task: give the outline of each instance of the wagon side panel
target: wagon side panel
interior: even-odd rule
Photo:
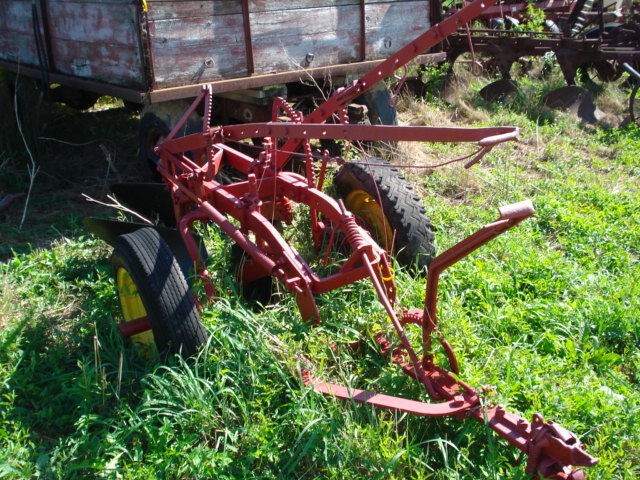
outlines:
[[[0,16],[0,59],[17,65],[32,66],[38,66],[39,64],[35,40],[34,40],[36,33],[32,19],[32,4],[31,0],[9,0],[2,3],[3,12]],[[39,34],[43,34],[40,30]]]
[[[349,1],[298,1],[292,9],[293,2],[276,1],[270,2],[254,1],[250,17],[256,73],[263,74],[348,63],[360,60],[360,49],[361,35],[359,2]]]
[[[148,21],[149,25],[149,44],[155,88],[163,88],[215,81],[220,79],[242,77],[248,74],[246,59],[246,49],[241,2],[236,0],[188,1],[176,2],[149,1]]]
[[[137,4],[128,0],[49,0],[49,23],[51,35],[51,47],[55,67],[60,73],[130,88],[144,88],[145,83],[143,61],[139,38],[141,26]]]
[[[252,0],[170,1],[148,0],[149,43],[154,90],[294,71],[306,68],[328,67],[373,59],[385,58],[429,28],[429,2],[425,0],[287,0]]]
[[[391,1],[373,0],[365,4],[365,22],[366,56],[367,60],[386,58],[393,54],[405,45],[429,29],[431,25],[429,15],[430,2],[425,0],[413,1],[399,0]]]

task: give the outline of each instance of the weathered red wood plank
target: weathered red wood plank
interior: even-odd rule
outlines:
[[[278,0],[249,0],[249,12],[255,13],[303,10],[311,8],[324,8],[359,5],[359,0]]]
[[[385,58],[393,54],[405,45],[430,28],[429,15],[429,1],[421,0],[422,1],[389,2],[379,2],[365,5],[365,22],[366,60]]]
[[[144,88],[144,77],[142,73],[142,61],[138,51],[122,45],[87,43],[63,39],[59,39],[56,43],[55,56],[57,69],[63,73],[82,78],[91,79],[124,87],[135,88]]]
[[[315,67],[338,63],[346,63],[358,60],[360,23],[359,7],[355,5],[349,6],[316,8],[284,11],[272,11],[250,14],[251,21],[255,71],[259,73],[279,72],[311,66]],[[308,54],[313,54],[313,60],[308,63]]]
[[[217,55],[212,55],[211,47],[207,45],[192,46],[189,50],[189,56],[177,54],[181,49],[174,50],[170,49],[165,50],[165,55],[154,57],[154,65],[155,79],[157,88],[164,88],[210,82],[223,79],[247,76],[247,72],[244,57],[244,43]]]
[[[51,39],[52,63],[59,72],[82,78],[90,79],[126,87],[143,87],[145,83],[143,63],[139,42],[140,28],[138,17],[138,6],[132,2],[92,1],[49,0],[49,28]]]
[[[19,65],[38,66],[38,61],[37,53],[33,39],[33,35],[26,35],[22,33],[12,33],[12,36],[0,35],[0,58],[7,61],[14,62]]]
[[[10,0],[0,3],[1,14],[0,15],[0,37],[5,37],[11,40],[11,34],[15,32],[25,34],[29,34],[33,37],[33,30],[32,15],[31,11],[32,5],[30,0]]]
[[[183,19],[193,17],[211,17],[221,15],[240,14],[242,11],[241,1],[237,0],[201,0],[167,1],[149,0],[147,2],[149,9],[147,14],[149,21],[154,21],[172,19]]]
[[[156,0],[148,0],[149,9],[148,18],[153,21],[165,19],[210,16],[241,13],[241,2],[237,0],[188,0],[178,1]],[[289,11],[312,8],[320,8],[359,5],[359,0],[249,0],[249,12],[254,13],[273,11]],[[365,4],[386,3],[406,3],[412,0],[365,0]]]
[[[131,5],[141,3],[136,0],[54,0],[57,1],[72,4],[78,4],[76,8],[84,8],[83,5],[90,4],[104,4]]]
[[[212,17],[195,17],[157,21],[149,23],[149,32],[152,48],[157,49],[159,54],[162,54],[161,49],[168,48],[188,47],[196,45],[209,45],[216,50],[223,50],[225,46],[244,42],[244,36],[241,15],[223,15]]]
[[[82,3],[58,0],[49,0],[49,19],[50,29],[53,40],[60,39],[88,43],[103,43],[127,45],[133,48],[137,48],[140,27],[137,16],[137,7],[132,4],[126,5],[100,2]]]
[[[360,0],[250,0],[249,5],[249,9],[251,13],[265,12],[270,11],[289,11],[312,8],[338,7],[343,6],[351,6],[360,4]],[[412,1],[410,0],[365,0],[365,4],[388,3],[404,3]]]
[[[241,14],[195,17],[149,22],[149,34],[155,79],[158,86],[175,86],[246,75],[246,63],[244,33]]]
[[[0,3],[0,59],[13,62],[19,65],[34,66],[39,66],[35,40],[35,34],[32,19],[32,4],[30,0],[11,0]]]

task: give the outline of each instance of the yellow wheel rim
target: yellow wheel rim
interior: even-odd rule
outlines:
[[[147,314],[135,284],[128,271],[125,268],[119,267],[116,273],[116,280],[117,290],[125,323],[131,321],[147,315]],[[149,330],[132,336],[131,340],[135,343],[147,345],[154,345],[153,331]]]
[[[353,190],[346,196],[345,203],[346,208],[359,218],[364,224],[363,226],[368,229],[374,238],[388,250],[390,250],[393,239],[393,232],[386,217],[383,212],[382,208],[376,199],[363,190]]]

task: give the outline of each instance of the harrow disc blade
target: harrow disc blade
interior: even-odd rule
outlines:
[[[589,123],[595,123],[601,119],[603,114],[595,105],[592,94],[587,90],[581,87],[575,86],[566,86],[557,89],[546,95],[543,100],[544,104],[555,109],[568,111],[576,115],[583,121]]]
[[[502,79],[491,83],[482,88],[479,93],[483,99],[489,102],[508,102],[516,93],[518,89],[516,83],[508,79]]]

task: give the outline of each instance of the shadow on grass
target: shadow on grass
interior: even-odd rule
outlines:
[[[50,114],[30,146],[39,168],[29,202],[24,226],[20,228],[26,200],[26,196],[14,201],[6,211],[0,214],[0,261],[8,259],[15,253],[24,253],[33,248],[49,248],[59,237],[80,234],[79,222],[83,217],[108,210],[86,200],[82,194],[104,201],[110,183],[138,178],[137,159],[138,137],[138,116],[123,108],[114,108],[102,111],[75,111],[61,105],[53,105]],[[18,138],[7,139],[8,133],[0,134],[0,193],[28,192],[29,182],[29,156],[16,128],[11,130],[11,135]]]
[[[54,479],[53,470],[63,468],[68,472],[75,472],[69,478],[89,478],[93,476],[86,452],[97,451],[105,440],[112,419],[118,417],[117,411],[137,401],[141,377],[149,372],[149,365],[141,365],[130,350],[123,347],[112,317],[117,308],[117,300],[104,277],[96,280],[96,271],[107,269],[106,262],[90,258],[73,258],[47,272],[54,285],[43,285],[36,275],[32,282],[34,290],[25,294],[32,305],[10,326],[0,333],[0,365],[4,365],[4,372],[0,372],[0,391],[3,401],[0,405],[0,417],[4,424],[18,426],[28,437],[5,437],[0,443],[18,444],[21,458],[10,459],[22,465],[17,470],[26,478],[36,476]],[[62,294],[60,290],[69,289],[81,299],[62,306],[56,305],[54,296]],[[74,451],[84,452],[78,465],[62,466],[60,462],[74,461]],[[38,297],[36,289],[39,285],[42,290]]]

